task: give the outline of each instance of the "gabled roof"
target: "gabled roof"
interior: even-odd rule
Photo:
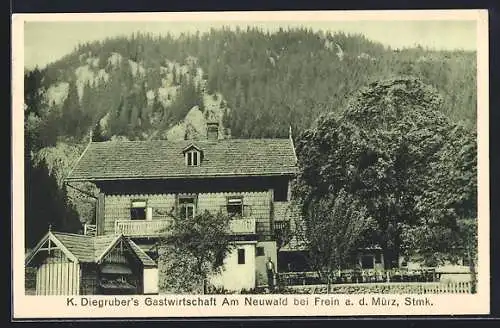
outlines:
[[[141,263],[145,266],[156,266],[156,263],[141,249],[131,240],[121,235],[91,236],[76,234],[49,231],[41,240],[37,245],[25,258],[25,263],[29,264],[39,250],[49,238],[55,244],[60,247],[67,257],[77,262],[86,263],[99,263],[117,244],[120,240],[128,244]]]
[[[129,244],[134,251],[137,256],[144,266],[156,266],[156,263],[134,242],[130,239],[128,239]]]
[[[291,175],[296,173],[296,157],[291,139],[236,139],[185,141],[167,141],[163,140],[143,141],[119,141],[97,142],[91,143],[74,167],[66,180],[71,181],[88,181],[111,180],[179,178],[249,176]],[[201,165],[192,167],[185,164],[185,159],[181,152],[193,144],[205,154]]]
[[[188,151],[189,150],[194,149],[198,151],[202,151],[201,148],[199,148],[195,143],[191,143],[189,144],[185,147],[184,148],[182,151],[182,153],[184,153]]]

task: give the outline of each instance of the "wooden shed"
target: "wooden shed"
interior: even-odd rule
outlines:
[[[49,231],[36,246],[26,257],[25,262],[26,268],[33,268],[36,276],[35,295],[63,295],[136,294],[156,294],[158,290],[158,273],[157,264],[136,244],[131,240],[123,235],[89,236]]]

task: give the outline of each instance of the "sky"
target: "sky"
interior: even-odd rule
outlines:
[[[282,27],[307,27],[316,31],[320,30],[334,32],[341,31],[351,34],[363,34],[369,39],[394,48],[411,47],[417,45],[436,50],[476,50],[477,36],[476,21],[472,20],[350,20],[343,21],[335,20],[304,20],[300,21],[272,20],[209,20],[135,21],[114,21],[77,21],[73,20],[61,21],[24,21],[24,60],[25,68],[43,67],[71,52],[77,44],[123,35],[129,35],[135,32],[146,32],[160,35],[169,33],[175,36],[184,33],[204,32],[212,28],[218,28],[225,26],[236,27],[257,26],[262,29],[272,31]]]

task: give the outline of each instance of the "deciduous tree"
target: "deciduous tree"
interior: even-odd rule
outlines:
[[[211,275],[219,273],[223,268],[223,260],[232,249],[232,245],[229,233],[229,217],[221,213],[211,214],[208,210],[194,216],[188,216],[181,218],[174,218],[173,224],[161,239],[161,251],[160,260],[162,264],[162,274],[164,278],[159,284],[165,289],[173,288],[178,292],[192,292],[198,286],[203,286],[202,292],[206,294],[208,279]]]
[[[311,200],[305,208],[304,237],[306,246],[310,253],[311,263],[313,266],[327,282],[329,293],[331,284],[332,275],[335,271],[345,268],[353,253],[360,244],[362,236],[370,224],[370,218],[364,205],[354,196],[349,194],[344,190],[340,190],[338,193],[325,195]]]
[[[401,250],[410,250],[424,254],[428,258],[430,253],[448,254],[460,245],[458,219],[474,217],[476,205],[476,175],[474,137],[448,120],[440,111],[441,99],[434,89],[414,78],[401,78],[376,82],[363,89],[351,100],[349,105],[341,115],[328,115],[320,118],[316,127],[306,131],[297,142],[297,153],[301,169],[294,193],[303,201],[302,212],[306,213],[310,203],[343,189],[350,194],[355,195],[367,209],[367,215],[373,218],[376,223],[375,228],[367,234],[367,243],[378,244],[383,248],[386,267],[395,266]]]

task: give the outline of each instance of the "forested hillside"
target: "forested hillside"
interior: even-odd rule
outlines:
[[[419,47],[395,51],[358,35],[320,33],[305,29],[281,30],[271,33],[256,29],[236,30],[222,29],[203,34],[174,36],[134,35],[79,45],[72,53],[44,68],[25,72],[25,109],[27,200],[27,227],[34,223],[44,227],[48,223],[40,221],[40,208],[49,201],[39,196],[48,194],[39,184],[46,179],[51,180],[57,194],[52,201],[66,206],[53,205],[47,219],[62,230],[72,230],[77,224],[62,223],[70,216],[86,222],[93,215],[91,201],[82,201],[80,197],[63,189],[62,179],[86,143],[92,129],[94,142],[116,138],[141,139],[204,138],[204,124],[208,121],[220,121],[225,136],[236,138],[283,137],[288,135],[289,127],[297,134],[311,126],[320,113],[341,111],[353,93],[370,82],[401,75],[414,75],[436,88],[444,99],[442,111],[453,120],[473,129],[476,122],[476,53],[461,51],[432,51]],[[37,238],[41,233],[37,227],[29,239]]]

